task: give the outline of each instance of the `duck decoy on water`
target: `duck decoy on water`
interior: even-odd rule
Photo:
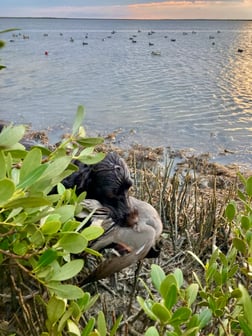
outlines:
[[[151,55],[156,56],[161,56],[161,52],[159,51],[153,51],[152,50]]]
[[[130,197],[132,212],[124,226],[118,225],[111,220],[110,219],[109,210],[101,205],[98,201],[91,199],[86,199],[82,204],[84,209],[82,214],[77,217],[86,216],[85,208],[89,211],[96,209],[94,216],[93,215],[94,221],[92,225],[97,225],[97,219],[98,221],[98,225],[104,227],[104,232],[101,237],[94,241],[89,247],[95,250],[100,251],[106,248],[113,247],[119,254],[119,255],[106,260],[103,262],[82,281],[81,285],[102,279],[122,270],[123,269],[147,257],[158,257],[160,250],[158,244],[162,231],[163,225],[159,215],[155,209],[148,203],[131,196]]]

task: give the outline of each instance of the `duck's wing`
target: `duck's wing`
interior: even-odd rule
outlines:
[[[103,219],[109,218],[110,216],[110,211],[107,207],[103,207],[99,201],[92,199],[86,199],[79,204],[82,206],[82,210],[78,215],[77,217],[80,218],[85,218],[91,214],[89,213],[93,213],[93,217]]]
[[[108,259],[103,262],[92,272],[80,283],[81,286],[86,284],[92,282],[103,279],[113,274],[118,272],[136,262],[143,259],[146,255],[151,247],[149,243],[149,242],[142,244],[142,246],[138,249],[133,251],[125,255]]]

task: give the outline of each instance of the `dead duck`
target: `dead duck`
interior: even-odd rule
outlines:
[[[96,209],[95,216],[96,220],[90,225],[97,225],[97,220],[99,218],[98,225],[104,227],[104,234],[91,244],[90,248],[99,251],[112,245],[118,251],[120,255],[104,261],[92,272],[87,277],[82,283],[82,285],[91,282],[99,280],[111,275],[147,257],[156,257],[160,251],[157,247],[163,229],[163,225],[159,215],[155,209],[148,203],[130,196],[130,200],[132,212],[124,226],[118,225],[110,220],[109,210],[105,208],[96,200],[85,200],[82,204],[85,209],[89,209],[89,211]]]

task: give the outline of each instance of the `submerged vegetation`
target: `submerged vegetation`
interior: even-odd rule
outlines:
[[[252,313],[251,286],[252,250],[252,177],[238,172],[235,167],[228,168],[209,162],[204,156],[185,158],[176,165],[171,157],[160,148],[153,149],[136,146],[126,151],[104,143],[102,138],[87,138],[83,127],[83,108],[79,106],[74,123],[72,133],[53,148],[36,145],[27,150],[21,143],[26,131],[24,126],[6,126],[0,134],[0,331],[0,335],[24,336],[29,335],[55,336],[68,335],[78,336],[135,335],[157,336],[202,335],[252,335],[252,323],[250,317]],[[80,256],[83,251],[96,256],[100,255],[88,248],[88,242],[98,237],[103,232],[96,228],[84,228],[86,221],[80,222],[74,218],[80,210],[80,203],[85,197],[85,192],[77,197],[74,190],[66,190],[60,181],[75,170],[70,161],[75,158],[91,164],[103,159],[105,151],[117,150],[126,160],[131,170],[134,183],[133,195],[150,203],[158,210],[164,224],[161,256],[157,259],[144,260],[135,281],[134,267],[127,268],[114,277],[79,289],[78,282],[88,267]],[[49,191],[57,185],[58,195],[50,195]]]

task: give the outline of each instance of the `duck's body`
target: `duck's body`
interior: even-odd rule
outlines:
[[[152,248],[155,252],[155,247],[159,239],[162,232],[163,226],[162,222],[156,210],[148,203],[137,199],[133,197],[130,197],[131,206],[134,210],[128,222],[123,226],[112,223],[109,228],[106,227],[103,235],[93,243],[90,247],[95,250],[99,251],[112,245],[116,246],[116,248],[122,255],[105,261],[99,265],[97,269],[88,276],[83,282],[86,283],[104,278],[123,269],[124,268],[146,257]],[[104,219],[108,220],[109,214],[104,207],[102,208],[101,204],[95,200],[84,200],[84,205],[91,210],[96,209],[102,209],[104,215]],[[103,222],[99,221],[100,225],[103,226]],[[99,214],[99,218],[101,219],[101,214]]]

